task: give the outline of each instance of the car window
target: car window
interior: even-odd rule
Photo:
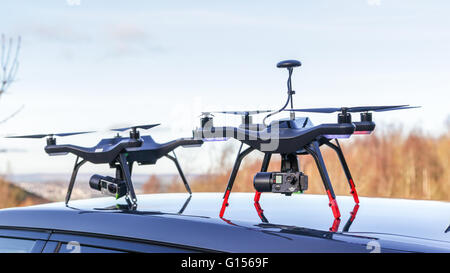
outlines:
[[[68,243],[64,243],[59,246],[59,250],[58,253],[123,253],[123,252],[115,250],[101,248],[88,246],[71,243],[70,242]]]
[[[176,246],[161,245],[148,242],[139,242],[123,238],[107,238],[99,236],[64,233],[55,232],[51,236],[49,240],[55,242],[59,242],[59,244],[56,248],[56,252],[73,253],[93,252],[97,253],[102,252],[138,252],[161,253],[186,253],[199,252],[194,250]]]
[[[24,239],[10,238],[0,237],[0,253],[31,253],[36,242],[35,240]]]

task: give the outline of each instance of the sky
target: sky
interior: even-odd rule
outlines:
[[[401,124],[407,131],[418,127],[429,134],[438,135],[446,130],[445,123],[449,115],[450,59],[450,1],[380,0],[256,1],[144,1],[62,0],[42,1],[0,0],[0,32],[10,37],[22,36],[22,46],[17,80],[0,99],[0,119],[7,116],[24,104],[24,108],[16,117],[1,125],[1,136],[17,134],[66,132],[84,130],[100,130],[95,134],[62,138],[57,142],[93,146],[102,138],[112,136],[106,129],[118,126],[154,123],[163,124],[149,132],[159,142],[189,136],[199,122],[198,117],[201,111],[228,110],[279,109],[285,101],[287,71],[276,68],[277,61],[296,58],[304,64],[293,73],[294,103],[296,107],[308,107],[405,104],[420,105],[421,109],[374,114],[378,127],[392,123]],[[0,154],[0,171],[17,174],[43,172],[70,173],[75,156],[49,157],[44,151],[45,140],[0,139],[0,148],[24,149],[24,152]],[[188,172],[200,173],[208,169],[226,145],[237,151],[238,141],[231,140],[225,143],[207,143],[200,149],[178,149],[177,154]],[[169,160],[161,160],[157,166],[135,168],[138,173],[174,173],[176,169]],[[314,123],[335,122],[336,115],[311,114]],[[217,116],[215,124],[238,125],[239,118]],[[107,170],[105,166],[86,166],[80,172]]]

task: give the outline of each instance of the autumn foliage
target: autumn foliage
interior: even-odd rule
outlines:
[[[12,207],[21,206],[26,206],[45,203],[48,203],[49,201],[45,199],[34,194],[30,193],[15,185],[4,180],[4,178],[0,177],[0,208]]]

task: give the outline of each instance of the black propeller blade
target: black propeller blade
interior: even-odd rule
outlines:
[[[330,108],[310,108],[298,109],[294,109],[284,110],[287,111],[307,112],[314,113],[325,113],[346,112],[366,112],[370,111],[379,112],[397,110],[407,109],[414,108],[419,108],[420,106],[398,105],[394,105],[396,106],[370,106],[352,107]]]
[[[210,116],[214,117],[213,113],[212,115],[213,112],[202,112],[200,116],[198,117],[212,117]]]
[[[417,108],[421,108],[421,106],[406,106],[404,107],[398,107],[394,109],[383,109],[375,111],[377,112],[381,112],[388,111],[397,110],[410,109]]]
[[[83,134],[92,133],[96,131],[84,131],[82,132],[76,132],[64,133],[46,134],[40,134],[28,135],[12,136],[8,136],[5,138],[34,138],[39,139],[37,138],[51,137],[57,136],[60,137]]]
[[[4,148],[0,148],[0,153],[4,153],[17,152],[26,152],[26,150],[22,149],[12,149]]]
[[[159,125],[161,124],[159,123],[157,124],[142,125],[136,126],[127,127],[123,128],[111,129],[111,131],[115,131],[122,132],[128,130],[143,129],[145,130],[150,129]]]

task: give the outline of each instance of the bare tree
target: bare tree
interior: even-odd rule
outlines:
[[[16,75],[19,67],[19,63],[18,58],[20,50],[21,44],[21,38],[19,35],[15,44],[13,38],[6,39],[5,35],[3,33],[1,36],[1,58],[0,63],[1,67],[0,84],[0,98],[7,91],[10,86],[15,80]],[[20,112],[23,108],[23,105],[20,108],[6,118],[0,120],[0,124],[5,122]]]

